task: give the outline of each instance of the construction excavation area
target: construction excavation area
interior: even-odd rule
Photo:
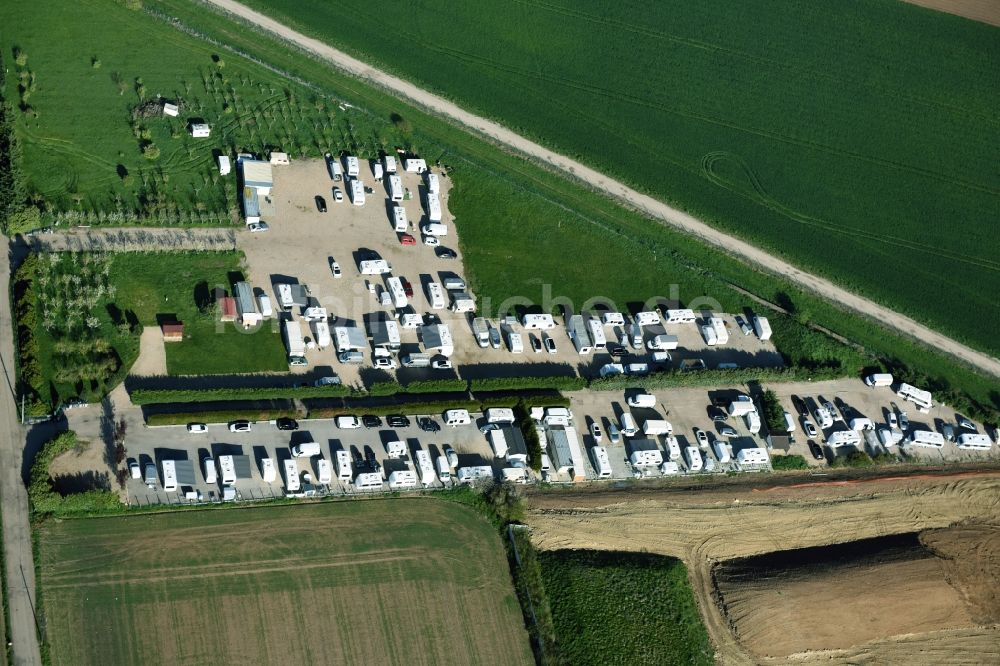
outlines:
[[[1000,472],[971,473],[842,481],[820,481],[768,487],[766,478],[749,488],[744,484],[704,490],[696,488],[649,490],[628,489],[532,494],[528,519],[536,546],[541,549],[585,549],[653,552],[683,559],[720,664],[831,663],[996,663],[1000,656]]]

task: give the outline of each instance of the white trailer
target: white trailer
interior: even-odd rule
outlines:
[[[460,291],[450,292],[452,303],[450,307],[451,311],[457,313],[475,312],[476,308],[475,300],[469,293]]]
[[[338,480],[343,483],[350,483],[353,478],[353,469],[350,457],[347,451],[341,450],[334,451],[334,460],[336,465]]]
[[[914,403],[920,412],[927,413],[933,405],[931,393],[908,384],[902,383],[896,392],[899,397],[903,399]]]
[[[625,319],[621,312],[609,312],[603,314],[602,319],[604,326],[615,326],[624,327],[625,323]]]
[[[664,461],[660,466],[660,471],[662,475],[669,476],[677,475],[681,472],[677,462],[669,461]]]
[[[741,417],[748,413],[756,410],[756,408],[750,397],[745,395],[739,395],[737,399],[731,402],[728,408],[728,412],[730,416]]]
[[[587,328],[581,315],[572,315],[567,323],[568,333],[579,355],[586,355],[591,353],[592,347]]]
[[[669,459],[675,461],[679,460],[681,456],[681,452],[678,439],[673,436],[666,436],[665,442]]]
[[[402,458],[406,455],[407,451],[405,443],[398,440],[386,442],[385,446],[387,457],[394,459]]]
[[[829,435],[827,439],[826,444],[832,448],[849,447],[860,447],[862,444],[862,435],[857,431],[851,430],[835,431]]]
[[[525,314],[522,318],[522,325],[527,330],[549,330],[555,328],[555,323],[551,314]]]
[[[433,464],[429,453],[422,449],[415,452],[415,457],[416,465],[420,474],[420,482],[424,487],[428,487],[434,484],[437,480]]]
[[[501,476],[503,481],[511,483],[523,484],[527,484],[527,473],[525,467],[516,465],[514,466],[506,467],[501,469]]]
[[[357,475],[354,482],[355,489],[361,491],[378,490],[382,489],[383,481],[381,474],[376,472],[365,472]]]
[[[305,345],[301,330],[300,323],[295,320],[288,320],[284,322],[284,329],[288,352],[288,360],[290,365],[306,365],[305,352]]]
[[[510,408],[486,408],[484,415],[488,423],[494,423],[513,424],[516,420],[514,410]]]
[[[373,179],[377,182],[381,182],[384,176],[384,172],[382,164],[376,161],[371,164]]]
[[[500,429],[496,429],[488,431],[488,438],[492,449],[496,458],[505,458],[508,452],[508,447],[504,433]]]
[[[408,304],[408,300],[399,277],[393,276],[386,279],[387,287],[393,302],[394,307],[398,309],[406,307]]]
[[[407,470],[397,470],[390,473],[388,479],[388,484],[390,489],[398,489],[415,488],[419,482],[416,474],[413,470],[405,469]]]
[[[667,324],[691,324],[696,322],[697,318],[693,310],[689,309],[666,309],[665,322]]]
[[[163,488],[165,492],[175,492],[178,487],[176,464],[174,460],[164,460],[162,462]]]
[[[864,417],[859,417],[850,419],[849,427],[853,430],[858,431],[871,431],[875,429],[875,424],[871,419]]]
[[[673,431],[671,423],[665,420],[659,419],[650,419],[643,422],[643,432],[646,436],[671,435]]]
[[[884,446],[889,447],[895,446],[897,444],[903,439],[903,434],[900,430],[895,430],[885,426],[882,426],[877,429],[877,434],[879,442]]]
[[[748,431],[754,434],[759,433],[761,426],[761,422],[759,415],[756,411],[752,411],[744,414],[743,418]]]
[[[294,493],[300,491],[301,485],[297,462],[293,459],[287,459],[283,461],[283,467],[286,489],[288,493]]]
[[[662,464],[663,460],[662,452],[656,442],[651,439],[636,439],[629,443],[630,452],[629,461],[635,467],[657,467]]]
[[[709,325],[700,325],[700,331],[707,346],[714,346],[718,344],[718,339],[715,331],[713,327]]]
[[[753,323],[754,329],[758,337],[762,341],[766,341],[770,339],[772,332],[768,319],[766,317],[758,316],[753,316]]]
[[[357,206],[363,206],[366,201],[366,195],[362,181],[356,179],[350,180],[350,195],[352,203]]]
[[[657,325],[661,323],[660,315],[654,311],[642,311],[644,312],[639,312],[635,315],[634,320],[639,326],[646,326]]]
[[[390,155],[386,155],[383,159],[385,172],[389,174],[397,174],[397,163],[395,157]]]
[[[468,467],[461,467],[457,469],[455,475],[458,483],[471,484],[482,479],[493,479],[493,474],[491,466],[470,466]]]
[[[390,199],[397,202],[403,200],[404,194],[402,183],[400,176],[393,174],[389,176],[388,182],[389,186]]]
[[[875,373],[865,377],[864,381],[867,386],[874,387],[884,387],[891,386],[894,382],[894,378],[892,374],[886,373]]]
[[[602,446],[596,446],[591,449],[591,457],[598,479],[604,479],[609,478],[613,475],[610,460],[607,448]]]
[[[713,446],[717,458],[720,463],[727,463],[731,461],[733,453],[731,445],[727,442],[722,440],[717,439],[713,442]]]
[[[478,317],[473,319],[472,325],[473,327],[473,333],[480,348],[487,348],[489,345],[489,326],[485,318]]]
[[[426,160],[419,158],[405,158],[403,161],[403,167],[406,172],[422,174],[427,171]]]
[[[589,335],[594,350],[604,350],[607,346],[607,342],[602,323],[597,319],[588,319],[587,323]]]
[[[405,329],[415,330],[424,325],[423,315],[416,313],[398,313],[401,327]]]
[[[436,282],[431,282],[427,284],[427,294],[429,303],[432,309],[437,310],[443,309],[447,306],[442,285]]]
[[[261,470],[262,478],[265,483],[273,483],[277,477],[275,464],[273,459],[269,458],[263,458],[261,461]]]
[[[380,275],[390,273],[392,269],[388,262],[382,259],[375,260],[362,260],[359,264],[359,270],[362,275]]]
[[[440,180],[438,175],[430,172],[427,172],[427,186],[428,192],[436,194],[440,194]]]
[[[426,197],[427,217],[428,221],[432,223],[440,223],[442,220],[441,206],[439,196],[436,194],[428,192]]]
[[[222,484],[229,485],[236,483],[237,478],[234,459],[232,455],[222,455],[218,457],[218,462]]]
[[[393,218],[393,228],[395,232],[400,233],[406,232],[408,230],[409,224],[406,211],[401,205],[394,205],[392,210]]]
[[[332,342],[329,325],[326,320],[315,320],[310,323],[314,337],[314,340],[318,348],[322,350],[330,346]]]
[[[711,317],[709,320],[709,325],[713,328],[717,342],[717,344],[724,345],[728,343],[729,339],[728,329],[726,327],[724,320],[720,317]]]
[[[694,472],[700,472],[703,468],[703,461],[699,448],[690,446],[684,448],[685,457],[687,461],[689,471]]]
[[[316,462],[317,481],[321,484],[329,484],[332,480],[332,466],[329,460],[320,457]]]
[[[740,450],[737,454],[736,459],[739,464],[744,467],[758,467],[770,465],[770,457],[766,449],[755,447],[748,447]]]
[[[980,433],[964,433],[958,436],[956,444],[957,448],[965,450],[990,450],[992,443],[988,435]]]
[[[355,178],[360,174],[360,163],[358,157],[354,156],[347,156],[346,158],[347,176]]]
[[[912,446],[935,448],[941,449],[944,445],[944,438],[942,434],[937,432],[925,430],[913,430],[910,434],[906,441]]]

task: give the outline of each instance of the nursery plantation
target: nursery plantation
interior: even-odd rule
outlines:
[[[94,401],[119,382],[138,356],[141,329],[151,326],[157,335],[160,322],[183,322],[185,340],[165,344],[167,371],[172,374],[215,374],[285,370],[288,366],[279,332],[267,324],[247,334],[231,323],[223,326],[218,321],[213,291],[217,287],[228,290],[237,278],[242,255],[234,252],[202,253],[54,253],[30,256],[15,276],[23,384],[35,402],[34,408],[43,410],[73,397]]]
[[[65,7],[48,3],[5,3],[0,12],[4,63],[8,68],[4,97],[17,106],[16,130],[22,146],[26,193],[44,210],[43,221],[96,224],[205,224],[239,221],[235,178],[221,176],[214,156],[276,149],[297,156],[319,156],[331,148],[355,150],[363,155],[392,140],[394,127],[386,121],[377,132],[366,116],[338,106],[337,101],[193,35],[111,0],[80,0],[67,12]],[[187,127],[194,121],[211,125],[211,137],[193,139]],[[163,102],[174,103],[180,111],[177,117],[163,115]]]
[[[662,556],[619,552],[559,550],[539,552],[538,557],[552,616],[559,663],[574,664],[713,664],[713,652],[688,580],[685,566],[678,560]]]
[[[773,0],[639,3],[601,0],[499,3],[388,0],[378,12],[344,12],[339,5],[318,0],[251,0],[247,3],[310,35],[316,36],[596,166],[720,226],[983,349],[1000,351],[993,332],[1000,323],[1000,309],[993,295],[1000,287],[1000,263],[995,256],[992,225],[1000,208],[999,147],[994,139],[999,123],[1000,29],[890,0],[825,3],[808,0]],[[976,316],[956,316],[955,302]]]

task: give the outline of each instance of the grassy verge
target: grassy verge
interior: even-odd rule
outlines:
[[[797,470],[805,470],[810,467],[804,457],[800,455],[781,455],[771,457],[771,463],[772,469],[776,471]]]

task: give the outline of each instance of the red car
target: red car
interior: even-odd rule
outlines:
[[[401,276],[400,279],[401,285],[407,298],[413,298],[414,294],[413,289],[411,284],[408,280]]]
[[[403,245],[407,245],[412,246],[416,245],[416,239],[411,235],[407,233],[402,233],[400,236],[400,243]]]

